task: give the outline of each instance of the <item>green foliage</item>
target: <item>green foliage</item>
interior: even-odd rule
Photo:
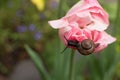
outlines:
[[[42,76],[44,78],[48,80],[49,78],[49,76],[44,66],[43,65],[42,61],[37,53],[36,53],[29,48],[29,46],[25,45],[25,47],[29,54],[31,58],[36,66],[38,70]]]

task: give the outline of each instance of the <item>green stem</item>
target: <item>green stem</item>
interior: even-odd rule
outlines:
[[[120,0],[118,0],[117,3],[117,9],[115,22],[115,28],[116,26],[115,34],[118,34],[119,33],[119,29],[118,28],[120,27],[118,27],[120,23],[119,24],[120,18]]]
[[[118,0],[117,3],[117,14],[116,18],[117,20],[119,16],[120,18],[120,0]]]
[[[69,72],[70,70],[69,75],[69,80],[74,80],[74,58],[75,54],[73,49],[71,52],[72,52],[70,58],[70,67],[69,70],[70,68]]]
[[[117,38],[120,33],[119,27],[120,23],[120,0],[117,0],[117,9],[115,23],[114,24],[116,29],[115,30],[115,34]],[[120,55],[118,54],[115,55],[114,65],[118,64],[118,63],[120,59],[119,60]],[[114,44],[115,48],[117,46],[119,46],[119,41],[118,39],[115,45]],[[117,53],[117,52],[114,48],[114,52]],[[114,66],[113,65],[113,67],[114,67]]]
[[[58,17],[59,19],[62,15],[62,12],[63,0],[60,0],[58,8]]]

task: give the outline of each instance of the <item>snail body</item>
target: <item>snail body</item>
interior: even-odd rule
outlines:
[[[95,48],[99,46],[99,44],[94,44],[94,42],[92,40],[88,39],[86,39],[81,42],[79,42],[75,40],[67,40],[66,37],[65,38],[67,41],[67,46],[64,50],[68,47],[73,47],[77,49],[80,54],[84,55],[88,55],[93,53]]]

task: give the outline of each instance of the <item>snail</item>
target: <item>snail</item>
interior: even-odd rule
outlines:
[[[99,46],[99,43],[95,44],[94,43],[93,41],[89,39],[85,39],[81,42],[79,42],[76,40],[67,40],[66,36],[65,38],[67,42],[67,46],[66,47],[62,52],[62,53],[69,47],[75,47],[80,54],[84,55],[88,55],[93,53],[95,48]]]

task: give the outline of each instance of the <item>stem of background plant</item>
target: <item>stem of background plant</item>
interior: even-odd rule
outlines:
[[[118,39],[118,33],[119,35],[120,33],[120,28],[119,30],[120,20],[120,0],[117,0],[117,9],[115,21],[114,23],[115,29],[114,33]],[[119,40],[117,40],[116,45],[115,43],[115,47],[116,49],[116,46],[119,46]],[[116,59],[120,59],[119,58],[119,56],[118,55],[120,54],[116,54]],[[115,50],[116,52],[117,53],[117,51]],[[118,60],[116,60],[116,61],[117,61]]]
[[[69,70],[70,68],[69,72],[70,70],[69,75],[69,80],[74,80],[74,61],[75,51],[74,50],[70,51],[72,52],[70,58],[70,63]]]
[[[58,17],[59,19],[62,15],[62,8],[63,0],[60,0],[58,8]]]
[[[120,28],[119,30],[120,22],[120,0],[117,0],[117,9],[116,16],[114,24],[115,28],[114,34],[115,34],[117,38],[120,38],[118,36],[120,33]],[[116,58],[114,62],[115,62],[116,65],[119,61],[119,59],[120,55],[118,54],[114,55],[116,56]],[[115,48],[118,46],[119,46],[119,40],[117,40],[116,45],[115,43]],[[120,52],[118,52],[115,50],[115,53],[118,53]]]
[[[115,33],[116,34],[118,34],[120,30],[119,31],[119,26],[120,22],[119,24],[120,18],[120,0],[117,0],[117,9],[116,16],[115,23],[114,23],[116,28]]]

